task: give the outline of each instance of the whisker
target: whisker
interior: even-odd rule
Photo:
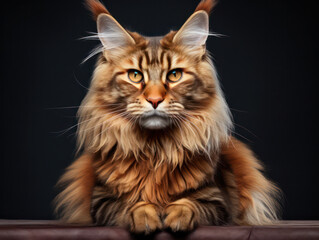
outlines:
[[[189,125],[185,118],[183,118],[179,115],[176,116],[179,118],[181,119],[179,120],[183,120],[181,121],[188,125],[190,130],[192,131],[195,136],[196,134],[194,131],[194,130],[190,124]]]
[[[246,128],[236,123],[232,123],[235,125],[245,130],[252,135],[257,138],[260,138],[252,132]]]
[[[55,132],[51,132],[57,134],[61,133],[61,134],[57,136],[62,136],[62,135],[78,126],[94,119],[100,118],[101,117],[100,115],[98,116],[92,117],[83,121],[78,122],[77,124],[73,125],[68,128],[67,129]],[[109,114],[116,113],[120,112],[122,110],[118,110],[116,111],[108,112]],[[115,107],[114,109],[116,109]]]
[[[211,154],[206,147],[206,146],[203,148],[202,149],[209,159],[212,164],[213,162],[213,161],[211,157]],[[186,121],[193,125],[197,130],[199,134],[200,133],[201,133],[200,129],[198,129],[198,127],[189,120],[186,118],[184,118],[186,124]],[[197,120],[199,119],[194,118]],[[192,128],[191,125],[190,127]]]
[[[55,134],[62,133],[58,136],[60,136],[71,130],[79,125],[92,120],[93,119],[99,118],[101,116],[95,116],[97,117],[93,117],[86,120],[78,123],[74,125],[73,125],[70,127],[64,130],[59,131],[55,132],[51,132],[53,133],[57,133]]]
[[[182,117],[183,118],[191,124],[197,129],[198,133],[201,133],[201,130],[194,124],[189,120],[186,118],[180,115],[180,117]],[[197,120],[197,119],[196,118],[196,120]]]
[[[104,107],[115,106],[119,106],[119,104],[117,103],[113,104],[109,104],[99,105],[85,105],[81,106],[83,105],[73,106],[58,107],[54,107],[46,108],[44,108],[48,110],[55,109],[68,109],[83,108],[91,108]]]
[[[88,130],[96,128],[101,126],[106,123],[104,122],[107,121],[111,121],[116,119],[122,116],[121,114],[122,113],[118,114],[115,115],[110,118],[105,119],[105,121],[103,121],[96,125],[92,127],[77,131],[78,133],[87,132]]]
[[[251,143],[252,143],[252,141],[238,133],[234,132],[236,131],[230,131],[234,134],[236,134],[236,135],[241,137]]]
[[[95,138],[99,137],[104,133],[110,128],[110,126],[108,127],[104,130],[99,133],[99,134],[95,136]],[[124,112],[123,115],[119,116],[118,117],[118,118],[124,116],[126,116],[124,115],[129,113]],[[113,122],[115,120],[114,118]],[[93,139],[92,140],[93,142]]]
[[[243,113],[248,113],[248,111],[235,109],[236,108],[231,108],[229,107],[230,110]]]
[[[82,87],[89,91],[90,89],[83,85],[77,78],[76,74],[73,72],[74,77],[76,82]]]
[[[54,109],[72,109],[81,108],[79,107],[84,108],[89,108],[102,107],[109,106],[107,105],[95,105],[91,106],[73,106],[59,107],[45,108],[49,110]]]
[[[91,51],[88,56],[84,59],[82,59],[84,60],[80,63],[83,64],[91,58],[96,55],[102,52],[103,52],[104,48],[100,43],[99,45],[98,45],[92,50]]]

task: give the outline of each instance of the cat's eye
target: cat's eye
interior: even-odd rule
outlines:
[[[143,79],[143,75],[140,71],[133,69],[131,70],[129,70],[128,73],[128,77],[132,82],[136,83],[140,83]]]
[[[183,73],[181,69],[173,69],[175,70],[171,70],[169,73],[168,71],[167,78],[170,82],[175,82],[179,81],[182,77]]]

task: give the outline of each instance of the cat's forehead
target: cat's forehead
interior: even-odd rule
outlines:
[[[148,42],[147,46],[146,51],[151,52],[152,58],[157,57],[159,49],[163,50],[161,48],[161,44],[160,42],[162,38],[163,40],[163,36],[154,36],[152,37],[144,37],[147,42]]]
[[[163,47],[161,40],[166,36],[153,36],[149,37],[147,36],[143,36],[143,40],[146,44],[139,48],[136,48],[133,52],[132,50],[132,55],[128,56],[124,56],[124,59],[132,59],[131,63],[135,65],[140,69],[147,69],[155,67],[159,67],[170,68],[171,63],[175,55],[169,47]]]
[[[154,48],[158,48],[160,45],[161,38],[162,40],[164,36],[151,36],[149,37],[144,37],[145,39],[149,41],[149,47]]]
[[[164,50],[162,45],[161,42],[161,40],[166,36],[152,36],[150,37],[144,37],[144,38],[148,43],[146,49],[149,52],[151,52],[152,58],[157,57],[158,53]],[[167,48],[166,50],[168,50]]]
[[[129,54],[123,54],[122,56],[116,64],[119,68],[124,69],[136,69],[142,71],[147,71],[151,78],[158,78],[158,76],[170,70],[179,68],[191,70],[196,64],[199,57],[195,54],[191,54],[184,48],[182,48],[173,44],[169,44],[169,42],[165,41],[163,45],[163,40],[167,39],[167,35],[161,36],[154,36],[148,37],[139,35],[142,37],[139,43],[145,42],[138,47],[133,48]]]

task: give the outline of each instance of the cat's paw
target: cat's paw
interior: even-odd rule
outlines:
[[[141,233],[148,234],[158,229],[162,229],[162,222],[160,218],[159,213],[155,205],[146,203],[137,203],[131,210],[131,217],[130,228],[131,232],[132,232],[140,234]]]
[[[181,199],[166,207],[165,212],[166,217],[164,221],[164,224],[165,228],[170,228],[173,232],[180,231],[190,231],[194,229],[197,223],[196,218],[196,210],[193,204],[190,204],[190,201],[185,199]]]

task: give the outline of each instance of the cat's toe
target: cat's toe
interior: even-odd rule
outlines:
[[[168,207],[165,211],[166,215],[167,215],[164,221],[164,225],[166,228],[170,228],[173,232],[180,231],[190,231],[194,229],[195,225],[194,215],[194,211],[189,207],[185,205],[173,205]]]
[[[148,234],[157,230],[158,229],[162,229],[162,223],[158,213],[154,205],[150,204],[146,204],[148,205],[143,205],[138,207],[132,211],[131,231],[139,234],[141,233]]]

